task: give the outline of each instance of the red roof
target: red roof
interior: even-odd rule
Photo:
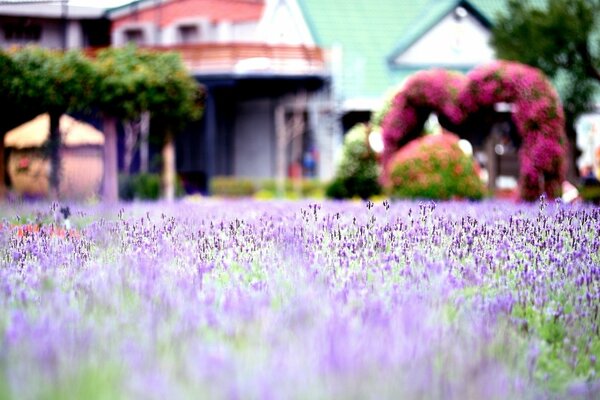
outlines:
[[[164,0],[158,5],[154,2],[137,2],[130,6],[124,6],[114,13],[113,22],[113,28],[119,27],[121,24],[135,22],[155,22],[159,21],[161,27],[173,24],[176,20],[198,17],[202,17],[214,21],[226,20],[234,22],[251,21],[258,21],[262,14],[264,6],[264,1],[260,0]]]

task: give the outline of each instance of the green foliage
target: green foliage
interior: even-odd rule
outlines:
[[[346,135],[343,146],[341,159],[339,164],[333,182],[326,188],[326,195],[331,198],[337,198],[335,199],[358,197],[365,199],[380,193],[381,189],[378,182],[379,174],[379,168],[376,154],[369,148],[368,137],[370,130],[368,126],[364,124],[356,124]]]
[[[96,59],[96,65],[99,77],[97,97],[96,102],[103,113],[124,119],[132,119],[136,117],[143,111],[148,110],[150,102],[148,93],[150,88],[150,77],[153,73],[147,64],[143,63],[137,49],[133,46],[127,46],[122,48],[107,48],[98,52]]]
[[[186,122],[200,117],[202,109],[201,98],[202,92],[198,84],[187,72],[178,54],[166,52],[151,52],[138,49],[134,46],[127,46],[122,48],[109,48],[101,50],[97,55],[97,70],[100,78],[98,87],[97,100],[98,106],[104,113],[125,119],[131,119],[137,117],[142,111],[150,111],[154,119],[158,118],[172,128],[178,129]]]
[[[562,391],[571,382],[588,380],[595,375],[595,360],[600,358],[600,337],[594,336],[581,339],[576,332],[582,329],[582,326],[568,324],[570,311],[568,302],[555,302],[556,309],[550,314],[548,309],[540,309],[531,305],[516,305],[512,311],[512,316],[521,322],[523,333],[540,339],[535,365],[535,374],[537,379],[544,382],[550,388],[555,391]],[[565,298],[574,297],[575,289],[567,289]],[[564,312],[557,312],[560,308]]]
[[[507,12],[498,16],[491,42],[500,58],[519,61],[540,68],[544,73],[557,81],[566,112],[567,120],[572,124],[577,115],[588,109],[591,101],[600,84],[600,48],[598,44],[600,9],[600,0],[548,0],[545,7],[535,7],[530,1],[510,0]]]
[[[157,200],[160,196],[160,176],[156,174],[144,173],[139,174],[129,175],[119,175],[119,197],[124,200]]]
[[[594,184],[589,184],[587,185],[583,185],[579,187],[579,191],[581,198],[585,201],[592,202],[596,204],[600,204],[600,185]]]
[[[210,194],[219,197],[255,197],[259,199],[273,199],[279,197],[277,181],[275,179],[255,180],[247,178],[222,176],[214,177],[210,182]],[[323,197],[323,185],[318,179],[303,179],[297,180],[287,179],[284,183],[284,198],[290,199],[301,198],[319,198]]]
[[[385,118],[392,106],[393,100],[396,95],[401,91],[404,86],[404,81],[403,83],[389,88],[383,96],[383,102],[379,108],[373,111],[370,121],[371,126],[376,127],[381,127]]]
[[[257,190],[256,184],[253,180],[249,179],[233,177],[215,177],[211,179],[209,188],[211,195],[223,197],[248,197],[253,195]]]
[[[20,72],[14,82],[13,92],[15,101],[19,104],[28,107],[32,104],[45,111],[62,113],[88,110],[94,98],[97,79],[93,65],[80,51],[59,52],[32,46],[28,46],[15,52],[12,57]]]
[[[150,89],[148,95],[150,112],[155,118],[159,118],[170,129],[181,130],[186,122],[199,119],[203,109],[203,91],[195,79],[188,74],[181,60],[179,54],[171,52],[164,52],[160,53],[143,53],[143,60],[151,71],[155,71],[150,80]]]
[[[18,72],[19,72],[15,63],[9,55],[0,49],[0,75],[3,79],[0,79],[0,102],[4,103],[10,100],[10,98],[13,94],[14,80],[16,79]]]
[[[324,195],[324,190],[323,185],[318,179],[305,179],[295,180],[287,179],[284,183],[284,197],[289,199],[298,198],[322,198]],[[254,194],[256,198],[267,199],[277,198],[279,195],[277,181],[273,179],[269,179],[259,182],[258,187],[258,191]]]
[[[478,175],[476,165],[472,157],[466,156],[458,145],[458,137],[448,134],[430,135],[414,140],[402,148],[395,154],[390,162],[390,182],[388,188],[392,196],[402,198],[450,199],[457,197],[462,198],[479,199],[483,197],[485,190],[484,186]]]

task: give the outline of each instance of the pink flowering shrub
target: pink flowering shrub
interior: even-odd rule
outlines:
[[[421,135],[423,125],[431,112],[448,117],[454,124],[462,121],[462,114],[457,101],[459,95],[466,81],[465,77],[458,73],[439,69],[425,71],[417,72],[406,82],[405,86],[393,99],[390,109],[383,119],[382,125],[383,129],[384,151],[382,155],[385,177],[386,166],[395,151],[413,139]]]
[[[434,70],[417,73],[395,97],[390,110],[384,118],[382,127],[385,147],[382,159],[384,173],[381,181],[387,184],[390,163],[395,152],[411,140],[419,136],[424,122],[431,111],[436,112],[440,117],[454,124],[460,124],[470,114],[484,108],[491,108],[497,103],[504,102],[513,104],[513,120],[523,142],[519,152],[520,162],[520,196],[526,200],[534,200],[544,192],[550,197],[560,196],[560,187],[565,175],[566,138],[564,128],[564,116],[558,95],[546,77],[537,69],[515,62],[499,61],[473,70],[466,77],[442,70]]]
[[[440,135],[427,135],[414,140],[395,153],[390,161],[390,175],[388,186],[391,196],[405,198],[418,198],[441,199],[464,198],[479,199],[483,197],[485,188],[478,174],[479,169],[473,158],[465,155],[458,145],[459,138],[454,134],[445,133]]]

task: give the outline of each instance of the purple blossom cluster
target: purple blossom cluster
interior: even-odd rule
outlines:
[[[524,200],[536,200],[543,193],[552,198],[559,196],[562,182],[565,176],[566,137],[564,129],[564,113],[557,93],[543,73],[537,69],[515,62],[498,61],[473,69],[465,78],[443,70],[432,70],[415,74],[393,100],[391,109],[383,120],[383,132],[385,147],[383,159],[384,167],[398,149],[417,136],[428,114],[432,111],[458,125],[471,114],[482,108],[492,108],[494,104],[504,102],[512,104],[514,108],[512,118],[523,141],[519,151],[520,165],[520,195]]]
[[[197,203],[127,205],[120,209],[72,206],[72,230],[63,235],[52,234],[52,222],[42,222],[39,230],[18,230],[44,212],[44,206],[5,206],[0,231],[0,398],[220,398],[227,399],[350,398],[495,399],[518,398],[594,398],[599,395],[600,317],[600,208],[541,202],[537,205],[494,202],[384,203],[212,201]]]

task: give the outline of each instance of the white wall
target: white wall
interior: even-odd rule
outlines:
[[[68,49],[74,49],[83,47],[84,42],[84,38],[82,26],[79,21],[69,21],[67,27],[67,42],[66,44]]]
[[[238,23],[232,24],[232,37],[233,41],[238,42],[257,42],[257,22],[240,22]]]
[[[395,59],[396,63],[405,66],[433,66],[438,65],[442,66],[471,67],[482,63],[491,62],[494,58],[494,51],[488,43],[491,35],[488,29],[469,13],[462,19],[455,18],[454,13],[450,13],[438,24],[413,44],[404,52]]]
[[[295,0],[267,0],[266,9],[258,26],[257,36],[259,40],[271,44],[308,45],[314,45],[314,41],[301,12]]]
[[[239,103],[236,110],[236,124],[234,132],[234,176],[257,178],[269,178],[275,176],[275,137],[272,107],[269,99],[263,98]]]

